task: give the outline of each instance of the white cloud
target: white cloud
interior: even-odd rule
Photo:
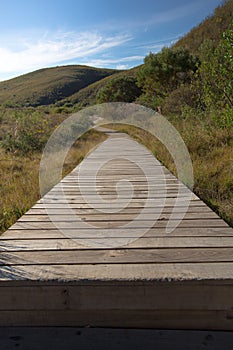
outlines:
[[[120,65],[116,65],[116,69],[123,70],[127,69],[130,67],[128,65],[124,64],[118,64]]]
[[[96,32],[84,32],[80,33],[70,32],[59,32],[55,33],[45,33],[39,38],[15,38],[16,45],[13,47],[11,39],[11,46],[7,47],[6,40],[3,46],[0,38],[0,80],[2,76],[4,80],[8,73],[9,76],[22,74],[39,68],[46,67],[63,62],[76,59],[84,60],[93,55],[102,53],[111,48],[119,46],[132,39],[127,35],[104,36]]]
[[[137,55],[138,56],[131,56],[119,58],[106,58],[92,59],[84,61],[82,61],[82,64],[90,66],[101,67],[106,67],[110,66],[115,68],[118,69],[126,69],[132,67],[132,61],[134,66],[135,63],[136,65],[136,61],[139,64],[143,61],[144,57],[145,56],[141,56]],[[118,68],[120,67],[126,67],[124,68]]]
[[[183,34],[177,34],[177,35],[170,37],[165,38],[167,37],[162,38],[159,40],[152,41],[148,42],[148,40],[145,44],[141,45],[139,45],[138,44],[137,49],[143,49],[160,51],[163,47],[168,46],[169,46],[177,41],[182,35]]]

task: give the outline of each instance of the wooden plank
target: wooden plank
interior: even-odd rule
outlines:
[[[86,186],[82,186],[82,191],[85,191],[85,194],[91,194],[95,193],[99,194],[114,194],[119,193],[116,189],[116,186],[112,186],[106,187],[107,186],[98,187],[96,192],[92,189],[90,189],[90,185]],[[50,195],[62,195],[64,194],[68,196],[69,195],[82,195],[82,193],[79,189],[75,188],[76,187],[72,188],[68,187],[70,188],[55,188],[48,193]],[[166,189],[160,189],[161,185],[160,185],[152,187],[154,192],[159,193],[177,193],[179,189],[180,194],[181,193],[189,193],[187,190],[183,189],[180,190],[178,186],[176,188],[174,187],[169,187],[171,188],[166,187]],[[139,192],[144,194],[148,194],[148,187],[139,185],[133,185],[133,189],[135,193]],[[120,193],[128,192],[128,190],[122,189],[121,188]]]
[[[16,348],[28,350],[37,350],[46,349],[50,343],[57,350],[66,350],[64,349],[74,350],[79,349],[92,350],[94,343],[96,348],[116,350],[123,349],[133,349],[138,350],[144,348],[148,350],[154,350],[156,343],[156,348],[162,350],[179,350],[183,349],[188,350],[206,349],[211,350],[230,350],[233,342],[233,335],[231,332],[197,331],[159,330],[145,329],[99,328],[58,327],[0,327],[0,349],[12,350]]]
[[[126,179],[131,181],[134,182],[142,182],[144,183],[149,181],[154,182],[154,184],[164,183],[165,181],[171,183],[176,183],[177,179],[172,175],[168,174],[159,175],[157,174],[145,176],[145,174],[141,175],[142,176],[136,175],[133,173],[135,172],[131,172],[131,174],[122,174],[123,173],[115,174],[110,174],[103,176],[98,175],[96,181],[97,184],[106,182],[110,181],[110,183],[115,183],[120,180],[124,179],[124,175]],[[85,173],[85,180],[84,184],[93,181],[93,175],[89,176]],[[68,182],[75,180],[77,181],[78,175],[78,173],[73,176],[74,177],[70,177],[66,180],[70,180]],[[65,180],[63,178],[62,183],[65,183]]]
[[[204,309],[220,311],[224,310],[230,312],[229,307],[228,300],[233,298],[232,285],[227,284],[214,286],[210,283],[186,282],[173,283],[171,288],[170,282],[158,282],[142,284],[134,282],[129,284],[103,283],[96,282],[91,284],[52,284],[45,284],[27,285],[22,281],[14,286],[8,284],[0,289],[1,296],[0,301],[0,311],[21,310],[24,304],[24,310],[67,310],[68,308],[74,310],[112,310],[115,306],[115,309],[128,310],[153,310],[157,311],[168,310],[200,310]],[[11,293],[13,287],[14,294]],[[37,301],[35,304],[35,295]],[[48,299],[52,301],[49,304]]]
[[[49,194],[43,197],[43,202],[48,203],[54,200],[57,201],[62,201],[79,203],[88,202],[91,204],[100,203],[104,201],[109,201],[109,205],[112,202],[117,200],[120,203],[125,202],[129,203],[135,199],[145,201],[143,202],[149,201],[153,201],[155,205],[154,206],[158,203],[163,203],[164,199],[168,198],[172,198],[180,200],[186,200],[188,207],[188,201],[192,200],[191,195],[187,193],[163,192],[157,192],[148,196],[147,193],[144,193],[141,191],[137,192],[134,192],[131,198],[128,197],[127,192],[114,192],[110,194],[98,192],[98,193],[91,192],[77,195],[75,194],[68,194],[64,192],[59,194]]]
[[[32,265],[37,264],[46,265],[65,264],[69,265],[76,264],[122,264],[173,263],[197,263],[229,262],[233,262],[233,248],[212,248],[206,247],[205,249],[197,248],[177,248],[169,249],[165,248],[153,249],[154,248],[144,249],[140,247],[139,249],[117,249],[113,250],[89,249],[81,250],[77,249],[71,250],[38,250],[15,252],[2,252],[0,258],[0,265],[10,266],[23,265]]]
[[[108,186],[103,186],[99,185],[94,189],[92,186],[90,189],[90,183],[85,185],[82,185],[82,191],[80,191],[79,187],[74,186],[73,189],[71,186],[67,187],[54,188],[47,194],[52,195],[62,195],[64,194],[68,196],[71,195],[75,196],[77,195],[81,195],[85,190],[85,194],[110,194],[123,193],[128,191],[128,188],[116,189],[117,184],[113,184]],[[168,186],[165,184],[157,184],[159,185],[149,187],[156,193],[179,193],[186,194],[186,193],[190,194],[192,193],[186,190],[187,189],[182,189],[178,186]],[[140,192],[147,195],[148,198],[148,187],[143,184],[139,183],[140,184],[133,184],[131,183],[134,192],[136,193]]]
[[[140,213],[140,211],[131,214],[123,212],[119,213],[114,213],[108,214],[108,217],[106,219],[106,214],[102,214],[101,212],[87,213],[76,212],[72,214],[68,213],[59,214],[52,215],[53,221],[64,221],[69,222],[67,221],[77,222],[84,218],[86,222],[92,222],[92,221],[96,222],[101,221],[101,222],[110,221],[120,221],[123,219],[127,221],[136,220],[137,222],[137,217]],[[17,221],[22,222],[47,222],[51,221],[50,217],[46,214],[42,214],[34,215],[36,214],[26,213],[28,214],[23,216]],[[201,214],[199,213],[189,213],[185,214],[183,220],[200,220],[200,218],[204,219],[208,219],[219,220],[219,218],[216,213],[210,212],[204,213]],[[156,213],[151,210],[146,210],[146,219],[154,221]],[[170,214],[163,213],[158,220],[169,220]],[[182,212],[177,212],[177,218],[179,218]]]
[[[153,202],[155,210],[162,207],[164,209],[176,205],[177,208],[186,206],[187,209],[186,203],[187,204],[189,204],[189,208],[197,207],[201,207],[206,208],[206,206],[203,202],[195,200],[191,200],[190,203],[187,203],[187,200],[181,198],[177,200],[174,198],[170,198],[165,200],[165,203],[161,203],[161,200],[156,201],[154,200]],[[41,200],[34,205],[33,208],[65,208],[64,204],[68,204],[62,201],[53,201],[53,203],[45,203]],[[145,207],[144,206],[145,200],[139,199],[135,200],[131,200],[129,204],[126,207],[127,209],[132,208],[137,208],[141,209]],[[88,203],[84,201],[80,203],[76,203],[70,202],[69,205],[70,208],[75,208],[79,209],[84,208],[92,208],[92,203]],[[119,206],[115,205],[116,210],[118,208],[122,210],[122,203],[119,203]],[[99,205],[98,204],[98,209],[105,208],[107,207]]]
[[[101,213],[100,211],[88,210],[81,211],[81,210],[71,213],[67,209],[67,214],[63,212],[64,213],[52,215],[54,221],[79,221],[81,217],[81,219],[86,219],[87,222],[95,221],[99,221],[103,222],[108,221],[118,221],[123,219],[129,221],[136,219],[139,214],[140,214],[140,210],[130,212],[126,211],[122,211],[118,213],[110,213],[106,219],[106,214]],[[47,213],[41,214],[32,214],[28,212],[27,215],[22,216],[18,221],[27,222],[35,222],[40,221],[47,222],[51,220]],[[219,220],[219,216],[213,212],[210,211],[202,213],[202,219]],[[196,213],[186,213],[183,220],[200,220],[200,212]],[[147,210],[146,216],[146,220],[155,220],[155,215],[156,213],[153,208]],[[158,220],[169,220],[171,212],[167,214],[163,213]],[[178,219],[181,213],[177,210]]]
[[[146,195],[136,196],[135,195],[131,198],[121,195],[121,198],[117,198],[119,203],[126,202],[125,199],[128,199],[128,202],[133,202],[137,201],[142,203],[143,202],[147,200],[149,200],[153,201],[153,204],[156,205],[163,204],[163,203],[162,199],[166,199],[166,198],[171,200],[169,201],[175,203],[175,202],[177,198],[177,202],[181,202],[182,206],[185,200],[187,204],[188,207],[189,201],[190,200],[195,200],[197,201],[195,198],[192,199],[189,194],[172,194],[159,193],[156,195],[150,195],[150,198]],[[81,204],[86,202],[85,198],[82,197],[84,196],[59,196],[47,195],[37,202],[40,203],[52,203],[53,201],[60,202],[64,202],[64,197],[66,201],[67,203],[67,200],[73,203],[81,203]],[[116,201],[117,196],[116,192],[114,195],[106,195],[102,196],[101,201],[101,203],[103,199],[108,200],[110,204],[111,202],[112,201]],[[92,203],[100,203],[100,198],[95,198],[92,194],[91,199]],[[202,202],[200,201],[198,199],[198,202]]]
[[[161,177],[155,176],[151,179],[154,180],[153,186],[154,184],[154,186],[166,183],[166,184],[175,185],[179,182],[178,181],[174,176],[166,177]],[[119,181],[120,177],[119,175],[117,178],[110,177],[106,178],[101,178],[98,176],[96,180],[96,185],[98,186],[115,185],[118,179]],[[57,185],[61,184],[61,186],[66,185],[64,184],[73,185],[79,185],[78,177],[78,173],[76,175],[63,178]],[[143,177],[136,176],[138,177],[133,176],[130,176],[130,182],[136,185],[147,185],[148,183],[146,180],[145,176]],[[88,184],[92,183],[93,185],[93,178],[89,177],[85,177],[85,181],[83,178],[83,186],[88,186]],[[149,179],[151,180],[150,176]]]
[[[79,181],[62,182],[61,180],[61,182],[54,186],[50,191],[51,192],[55,191],[68,190],[74,190],[78,191],[79,189]],[[109,183],[101,183],[100,181],[95,185],[96,189],[115,189],[117,184],[112,181]],[[148,189],[148,183],[145,181],[135,181],[130,183],[135,186],[136,189],[143,190]],[[175,182],[170,182],[166,184],[166,188],[171,189],[188,189],[183,185],[179,184],[178,182],[174,183]],[[154,189],[158,189],[161,187],[162,181],[158,182],[160,183],[153,183],[150,187]],[[89,189],[89,186],[90,182],[82,181],[82,188]]]
[[[116,283],[123,281],[164,281],[168,280],[173,281],[192,281],[201,279],[206,281],[211,280],[233,280],[233,263],[224,263],[220,262],[218,263],[171,263],[155,264],[151,263],[147,264],[115,264],[79,265],[75,264],[71,265],[62,264],[58,265],[28,265],[6,266],[2,266],[1,269],[0,281],[9,281],[17,279],[19,280],[44,281],[54,280],[62,282],[83,281],[87,280],[92,281],[116,281]]]
[[[0,326],[40,326],[44,326],[46,321],[46,326],[54,326],[58,327],[62,326],[73,327],[71,326],[88,327],[105,327],[132,328],[181,329],[185,330],[187,329],[232,330],[232,320],[228,318],[228,313],[225,311],[218,311],[214,310],[208,311],[201,310],[195,311],[164,311],[136,310],[125,311],[112,309],[114,310],[100,311],[96,310],[86,311],[64,310],[66,311],[54,310],[48,313],[45,309],[36,311],[36,318],[34,310],[26,311],[2,311],[0,314]]]
[[[225,227],[227,228],[197,228],[182,228],[178,227],[170,234],[166,234],[165,229],[163,228],[151,228],[141,239],[146,238],[162,238],[169,241],[170,238],[181,237],[195,237],[212,238],[210,241],[211,243],[215,237],[221,238],[225,238],[229,240],[233,236],[233,232],[231,228]],[[66,230],[63,230],[64,233],[60,232],[58,229],[44,230],[40,228],[36,229],[15,229],[13,228],[2,234],[0,243],[6,240],[23,239],[34,239],[57,238],[64,238]],[[123,233],[127,237],[137,237],[134,229],[123,230],[119,228],[115,228],[113,232],[115,237],[121,237]],[[102,232],[102,229],[96,228],[92,234],[88,232],[89,237],[98,239],[98,235],[95,234],[99,232],[98,231]],[[78,231],[77,237],[83,238],[87,236],[87,232],[83,231]],[[141,243],[145,244],[145,242],[141,241]]]
[[[228,227],[226,223],[219,219],[211,219],[193,220],[187,219],[179,223],[179,227],[186,228],[192,228],[196,227],[201,228],[207,227],[212,228],[210,227],[217,228],[215,227],[223,228]],[[11,228],[18,229],[46,229],[50,230],[55,228],[55,222],[45,222],[41,221],[35,222],[27,222],[17,221]],[[105,229],[124,226],[123,227],[132,221],[123,220],[113,221],[113,220],[105,222],[103,221],[98,222],[93,220],[90,225],[93,227],[86,226],[87,230],[99,228]],[[83,227],[81,219],[76,222],[70,222],[66,221],[62,222],[59,222],[59,229],[71,229],[75,230],[79,229],[79,221],[81,229]],[[138,229],[143,228],[148,228],[148,224],[149,220],[143,220],[145,221],[138,220],[134,220],[135,225]],[[160,228],[166,228],[167,220],[156,221],[153,225],[153,220],[151,220],[153,227]],[[85,220],[86,224],[89,222]]]
[[[103,249],[106,250],[106,238],[105,240],[105,245],[100,238],[86,235],[80,235],[75,239],[65,238],[61,233],[59,237],[57,232],[55,237],[51,232],[50,238],[39,238],[34,238],[34,236],[30,239],[20,239],[20,236],[17,238],[2,240],[0,247],[0,252],[22,251],[29,250],[33,252],[35,250],[59,250],[68,249],[72,250],[79,249],[96,249],[96,245],[93,246],[92,242],[98,244],[99,249]],[[233,248],[233,236],[229,237],[181,237],[146,237],[138,239],[124,246],[128,248],[142,248],[140,249],[149,248],[183,248],[187,247],[194,248],[208,248],[213,247],[218,248],[220,247]],[[118,238],[117,236],[113,239],[113,243]],[[109,238],[110,242],[111,238]]]
[[[174,210],[179,213],[187,209],[187,215],[192,214],[204,216],[211,215],[217,215],[211,209],[206,206],[191,206],[187,208],[183,207],[179,207]],[[92,215],[98,214],[102,212],[91,207],[84,208],[80,208],[76,207],[78,208],[73,208],[73,213],[77,215],[81,214]],[[47,215],[48,210],[40,206],[36,205],[30,209],[25,217],[33,215],[39,216],[40,215]],[[70,214],[70,209],[63,207],[59,207],[54,206],[53,208],[49,210],[49,213],[52,213],[54,215],[62,215]],[[142,208],[135,208],[127,207],[119,212],[123,215],[127,214],[138,214]],[[174,209],[175,208],[166,206],[162,211],[163,214],[171,214]],[[161,207],[148,208],[148,212],[156,213],[161,212]]]

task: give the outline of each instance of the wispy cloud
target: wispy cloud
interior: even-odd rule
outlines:
[[[181,35],[170,38],[162,38],[156,41],[148,41],[148,38],[157,38],[161,31],[166,37],[166,26],[175,21],[179,22],[185,17],[200,10],[203,6],[203,0],[198,0],[194,2],[187,2],[185,5],[178,7],[173,6],[167,11],[151,13],[143,15],[137,14],[127,19],[123,16],[123,20],[116,20],[109,16],[109,22],[104,22],[95,26],[96,31],[91,30],[81,31],[72,31],[42,32],[38,34],[37,29],[28,34],[8,32],[8,36],[0,33],[0,80],[2,80],[41,68],[64,64],[85,64],[100,67],[104,67],[126,69],[142,63],[144,58],[150,51],[157,52],[161,50],[163,46],[168,46],[178,39]]]
[[[161,11],[156,11],[149,15],[144,15],[133,17],[130,21],[129,19],[120,21],[115,21],[107,22],[103,23],[102,28],[108,30],[108,29],[113,30],[141,30],[146,33],[150,30],[150,27],[160,26],[172,23],[173,22],[178,21],[190,15],[203,7],[203,0],[197,1],[191,1],[184,5],[178,6],[175,5],[171,6],[169,10]]]
[[[163,47],[168,46],[169,46],[177,41],[182,35],[183,34],[179,34],[171,37],[163,38],[159,39],[161,40],[150,41],[145,43],[141,45],[136,46],[137,49],[141,49],[145,50],[156,51],[156,52],[160,51]]]
[[[178,20],[182,18],[186,17],[192,13],[193,13],[202,6],[203,0],[199,0],[198,2],[189,2],[185,5],[177,7],[175,7],[167,11],[157,13],[149,19],[148,20],[147,25],[163,24]]]
[[[85,62],[85,60],[81,62],[82,64],[87,65],[98,67],[105,67],[109,66],[114,67],[117,69],[125,69],[130,68],[136,64],[140,64],[143,61],[144,57],[145,56],[135,55],[137,56],[132,56],[117,58],[102,58],[86,60]]]
[[[7,45],[6,40],[2,46],[0,41],[0,79],[8,73],[12,75],[13,73],[21,74],[36,69],[75,59],[84,60],[88,60],[88,57],[92,57],[93,55],[100,54],[112,48],[120,46],[132,39],[129,35],[114,35],[104,36],[97,32],[84,32],[80,33],[72,32],[65,32],[49,33],[47,32],[40,36],[40,38],[26,38],[19,37],[14,40],[18,44],[14,47],[11,39],[11,45]]]

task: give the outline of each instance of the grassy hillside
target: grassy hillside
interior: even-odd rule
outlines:
[[[62,99],[75,93],[81,89],[118,71],[109,69],[101,69],[84,66],[75,65],[71,66],[65,66],[42,69],[0,83],[0,104],[3,104],[7,106],[35,106],[52,104]]]
[[[90,105],[92,105],[96,103],[96,97],[100,89],[106,86],[106,84],[110,82],[113,79],[117,77],[128,76],[132,76],[136,77],[138,70],[139,66],[131,69],[120,72],[118,72],[113,75],[104,78],[89,85],[70,96],[57,103],[57,105],[62,105],[66,104],[71,106],[78,105],[78,107],[84,107]]]
[[[189,33],[181,38],[173,47],[178,47],[182,46],[187,48],[194,54],[198,53],[200,47],[204,40],[208,39],[213,41],[216,47],[221,38],[222,34],[229,26],[232,20],[233,12],[233,0],[227,0],[220,6],[215,9],[214,13],[197,26],[192,29]]]

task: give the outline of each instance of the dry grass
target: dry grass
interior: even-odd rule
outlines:
[[[0,161],[1,165],[0,170],[0,195],[1,193],[0,202],[0,231],[2,232],[15,222],[20,216],[32,206],[39,197],[38,168],[39,170],[40,154],[34,154],[29,157],[21,157],[17,155],[6,153],[0,148]]]
[[[216,212],[221,217],[230,225],[233,227],[233,179],[232,175],[233,171],[233,144],[232,129],[217,129],[209,124],[202,123],[199,121],[185,120],[180,122],[173,121],[173,125],[177,128],[186,144],[190,154],[193,164],[195,185],[194,183],[194,192]],[[110,126],[122,132],[128,133],[135,139],[145,145],[170,171],[176,175],[176,171],[174,163],[171,156],[166,149],[154,136],[143,130],[127,125],[115,125]]]
[[[24,156],[11,153],[5,153],[0,147],[0,232],[3,232],[10,226],[32,206],[40,197],[39,186],[39,171],[41,154],[35,152],[28,156]],[[105,135],[94,130],[92,130],[82,136],[70,150],[64,164],[63,171],[63,175],[68,174],[84,157],[91,149],[106,138]]]

